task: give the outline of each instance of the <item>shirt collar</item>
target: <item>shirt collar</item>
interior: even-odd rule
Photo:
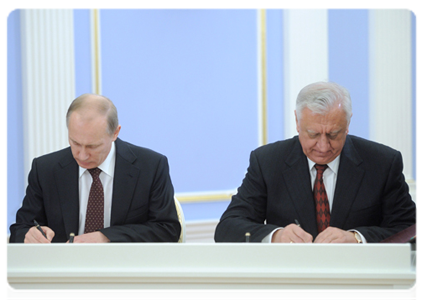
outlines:
[[[340,156],[339,154],[334,160],[327,164],[329,169],[331,169],[335,174],[336,175],[338,171],[339,168]],[[311,160],[307,157],[309,169],[311,171],[313,170],[314,166],[316,163]]]
[[[115,142],[113,142],[111,146],[111,148],[108,155],[104,161],[97,167],[103,172],[113,178],[114,172],[116,153]],[[79,177],[81,177],[87,169],[83,168],[79,166]]]

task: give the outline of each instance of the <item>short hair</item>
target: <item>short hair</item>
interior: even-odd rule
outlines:
[[[90,97],[95,97],[103,101],[98,101],[94,107],[96,108],[98,113],[102,115],[107,115],[107,122],[108,124],[107,129],[107,133],[112,136],[119,124],[117,110],[115,106],[111,100],[107,97],[95,94],[85,93],[73,100],[68,109],[66,116],[66,124],[68,128],[69,123],[69,119],[71,114],[76,111],[87,106],[87,102],[86,99]]]
[[[327,113],[337,104],[341,104],[342,107],[346,114],[347,122],[349,125],[352,114],[352,105],[349,91],[345,88],[338,84],[333,82],[317,82],[308,85],[299,92],[296,102],[296,110],[297,120],[300,121],[303,109],[307,107],[314,113],[323,115]]]

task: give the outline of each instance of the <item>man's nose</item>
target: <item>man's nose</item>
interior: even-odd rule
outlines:
[[[80,152],[78,154],[78,158],[82,161],[86,160],[87,158],[88,160],[89,155],[85,148],[81,148]]]
[[[328,151],[330,148],[330,146],[329,139],[326,137],[327,136],[322,134],[319,139],[317,143],[317,144],[319,151],[324,152]]]

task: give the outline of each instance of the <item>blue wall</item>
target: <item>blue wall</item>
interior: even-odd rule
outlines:
[[[23,133],[23,116],[22,93],[21,55],[20,32],[20,15],[18,9],[10,13],[7,20],[7,53],[8,57],[7,66],[7,150],[7,194],[8,202],[7,217],[9,226],[15,219],[16,212],[20,206],[24,195],[26,174],[24,174]]]
[[[266,17],[267,22],[266,27],[267,63],[266,67],[267,73],[267,82],[268,122],[268,141],[269,143],[284,139],[284,85],[283,42],[284,38],[283,31],[283,11],[274,9],[272,10],[267,10]]]
[[[112,99],[117,106],[122,127],[120,135],[122,139],[153,149],[166,155],[170,162],[172,179],[177,193],[199,191],[216,191],[236,188],[246,169],[246,161],[251,150],[257,146],[257,68],[256,11],[249,10],[101,10],[102,93]]]
[[[74,41],[75,63],[75,95],[78,96],[85,93],[92,93],[92,78],[91,71],[92,73],[91,60],[91,47],[90,24],[90,10],[85,9],[85,10],[78,9],[73,11],[74,19]]]
[[[351,134],[360,136],[364,138],[369,138],[369,61],[368,20],[368,10],[328,10],[329,50],[329,80],[336,82],[346,87],[350,92],[353,108],[353,116],[349,129]]]

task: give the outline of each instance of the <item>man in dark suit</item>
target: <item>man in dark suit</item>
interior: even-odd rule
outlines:
[[[262,146],[251,153],[248,171],[237,193],[224,213],[216,229],[215,238],[216,242],[241,242],[246,240],[245,233],[251,233],[249,240],[253,242],[318,243],[347,243],[378,242],[406,228],[415,223],[415,205],[408,192],[408,187],[402,173],[403,164],[400,152],[383,145],[348,135],[348,129],[352,112],[350,96],[346,89],[334,83],[319,82],[306,86],[298,95],[295,113],[298,135],[290,139]]]
[[[10,242],[43,243],[68,241],[71,233],[75,233],[74,243],[119,242],[177,242],[181,231],[174,201],[174,192],[169,173],[168,163],[166,157],[151,150],[132,145],[117,138],[121,128],[118,121],[116,108],[110,100],[102,96],[91,94],[85,94],[73,100],[66,117],[70,147],[38,158],[34,159],[28,179],[28,186],[22,206],[17,212],[16,223],[10,226]],[[44,235],[34,225],[34,219],[40,224]],[[96,168],[99,172],[97,179],[90,172]],[[91,199],[102,199],[96,204],[90,203]],[[100,188],[94,191],[94,181]]]

